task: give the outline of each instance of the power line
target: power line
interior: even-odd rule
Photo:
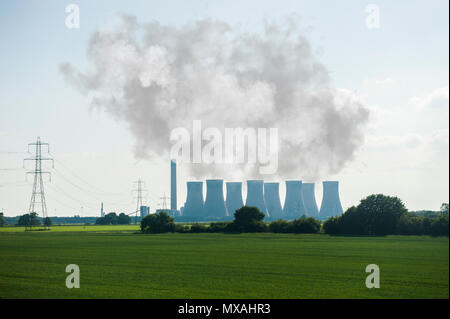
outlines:
[[[80,200],[70,195],[59,187],[54,184],[49,184],[48,186],[55,191],[66,196],[66,197],[71,199],[72,200],[89,208],[94,210],[98,208],[94,207],[97,204],[90,203],[83,201]]]
[[[102,201],[108,204],[109,205],[118,206],[122,206],[129,205],[129,203],[126,204],[122,201],[117,201],[113,202],[109,201],[105,201],[104,198],[100,197],[100,196],[95,194],[91,191],[84,188],[74,183],[66,177],[65,178],[64,174],[55,168],[55,170],[62,179],[71,185],[75,187],[84,193],[89,195],[91,198],[95,198],[97,200]]]
[[[56,159],[55,160],[56,162],[62,166],[69,172],[70,172],[72,176],[76,177],[77,179],[85,184],[91,188],[97,190],[93,192],[96,193],[103,195],[107,195],[116,196],[123,195],[123,193],[119,193],[105,192],[100,188],[88,182],[76,174],[69,168],[63,163],[60,160]]]
[[[20,186],[28,186],[29,184],[23,181],[21,182],[14,182],[3,184],[0,185],[0,189],[2,187],[8,187],[13,186],[11,187]]]
[[[93,189],[101,190],[101,188],[94,185],[88,182],[73,172],[73,170],[56,158],[55,157],[55,161],[67,170],[71,175],[75,177],[86,185]],[[87,192],[97,194],[103,196],[127,196],[123,193],[118,193],[99,191],[94,191],[85,189],[77,184],[76,186],[74,182],[72,182],[68,182],[70,183],[74,186]],[[147,192],[144,196],[149,196],[155,202],[157,197]],[[63,175],[63,173],[62,172],[55,169],[59,174]],[[99,198],[100,200],[100,197],[96,197]]]

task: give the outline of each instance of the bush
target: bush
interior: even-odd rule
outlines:
[[[180,233],[189,233],[190,231],[190,230],[189,226],[185,225],[183,225],[175,224],[175,232]]]
[[[436,236],[449,236],[449,219],[448,215],[446,216],[442,216],[432,221],[431,227],[429,235]]]
[[[331,217],[325,221],[323,225],[323,229],[324,233],[329,234],[340,234],[340,230],[341,230],[339,223],[339,220],[341,220],[337,217]]]
[[[319,221],[311,217],[302,217],[300,218],[295,220],[291,222],[290,228],[290,232],[295,233],[318,233],[320,230],[321,226]]]
[[[166,212],[159,212],[161,213],[147,215],[142,219],[140,224],[141,232],[150,233],[161,233],[174,232],[176,228],[173,218],[169,216]]]
[[[272,222],[269,226],[269,231],[275,233],[319,233],[321,226],[319,221],[311,217],[306,217],[304,216],[300,218],[290,222],[283,220],[279,220]]]
[[[199,233],[208,232],[208,228],[207,226],[196,223],[191,225],[189,232],[194,233]]]
[[[205,227],[205,231],[212,233],[227,232],[229,231],[229,225],[232,223],[226,222],[213,222],[215,223],[211,223],[209,227]]]
[[[6,225],[7,224],[5,220],[4,219],[4,215],[2,211],[0,214],[0,227],[2,227]]]
[[[272,222],[269,225],[269,232],[278,233],[287,233],[289,232],[290,222],[283,220],[279,219],[279,220]]]
[[[45,217],[43,221],[44,226],[48,227],[52,226],[52,221],[50,217]]]

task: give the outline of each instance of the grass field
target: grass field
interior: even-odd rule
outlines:
[[[54,226],[50,232],[0,232],[0,298],[449,298],[449,238],[439,238],[404,236],[372,237],[333,237],[325,235],[263,234],[175,234],[147,235],[135,234],[132,230],[117,232],[103,228],[116,226],[85,226],[98,227],[97,231],[58,231]],[[365,266],[373,263],[379,265],[381,276],[381,289],[367,289],[365,285]],[[78,264],[80,268],[81,289],[67,289],[65,285],[65,267],[69,264]]]

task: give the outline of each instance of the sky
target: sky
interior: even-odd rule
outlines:
[[[129,122],[101,108],[92,108],[92,94],[83,94],[67,81],[60,69],[61,63],[68,63],[81,71],[89,70],[93,63],[89,59],[89,41],[97,30],[114,25],[121,14],[133,16],[142,24],[154,22],[182,30],[187,24],[206,19],[225,22],[244,33],[262,34],[266,22],[283,23],[287,18],[295,20],[299,31],[310,43],[314,56],[328,71],[331,86],[358,100],[369,112],[368,121],[362,128],[364,139],[352,158],[339,171],[316,179],[316,199],[320,206],[322,180],[339,180],[340,196],[344,210],[370,194],[381,193],[401,198],[409,210],[438,210],[442,202],[448,202],[449,184],[449,84],[448,1],[205,1],[53,1],[18,1],[0,2],[0,93],[0,208],[7,217],[27,213],[32,189],[32,176],[25,173],[33,168],[31,163],[22,159],[32,156],[27,151],[27,144],[35,141],[38,136],[50,145],[50,157],[54,158],[54,168],[49,161],[43,165],[52,173],[51,180],[45,175],[44,184],[49,216],[98,216],[101,201],[106,211],[129,212],[136,210],[135,183],[139,178],[145,181],[146,190],[143,201],[153,209],[161,207],[162,197],[170,193],[169,162],[164,158],[145,159],[136,155],[136,134]],[[182,206],[186,196],[186,180],[193,178],[181,164],[178,173],[178,205]],[[65,23],[67,15],[65,8],[72,3],[78,5],[80,12],[80,28],[68,28]],[[367,4],[376,4],[379,9],[379,24],[377,28],[367,26]],[[280,179],[280,198],[284,196],[284,179]]]

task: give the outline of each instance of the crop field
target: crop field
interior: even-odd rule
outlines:
[[[57,231],[55,226],[48,232],[24,232],[0,231],[0,298],[449,298],[449,238],[434,238],[423,236],[347,237],[322,235],[268,234],[170,234],[152,235],[136,234],[135,230],[123,231],[122,226],[97,226],[89,231]],[[368,289],[365,285],[366,274],[365,269],[368,264],[377,264],[380,268],[380,289]],[[66,275],[65,269],[68,264],[77,264],[80,268],[80,288],[67,289],[65,285]],[[102,227],[118,227],[116,232]]]

